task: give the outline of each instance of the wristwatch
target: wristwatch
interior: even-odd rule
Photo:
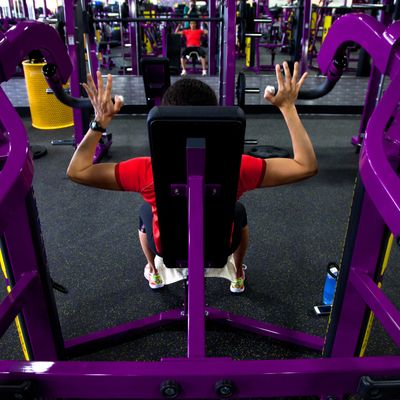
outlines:
[[[98,121],[94,120],[92,121],[91,121],[89,126],[91,130],[101,132],[103,133],[106,132],[106,129],[102,127]]]

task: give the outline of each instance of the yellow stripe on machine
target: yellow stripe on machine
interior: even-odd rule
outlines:
[[[382,287],[382,279],[387,267],[391,251],[394,236],[391,234],[388,241],[382,266],[378,280],[377,286],[380,288]],[[371,332],[374,320],[374,313],[370,312],[368,321],[360,351],[360,357],[363,357],[365,354],[368,342]]]
[[[22,328],[19,315],[15,318],[15,322],[20,342],[23,353],[26,361],[30,361],[30,359]],[[0,247],[0,263],[3,274],[6,280],[8,281],[8,276],[4,259],[2,252]],[[11,287],[8,283],[6,287],[7,293],[11,293]]]
[[[245,63],[246,67],[250,67],[251,61],[250,63],[251,55],[251,37],[246,37],[245,40]]]
[[[326,15],[324,18],[323,32],[322,39],[322,43],[323,43],[325,39],[332,24],[332,16],[330,15]]]

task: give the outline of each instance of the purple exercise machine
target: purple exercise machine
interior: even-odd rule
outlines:
[[[373,60],[370,73],[367,93],[365,98],[363,112],[359,129],[358,135],[352,137],[352,144],[360,147],[365,134],[365,130],[371,115],[375,107],[379,101],[382,94],[386,71],[383,71],[375,65],[375,60]],[[391,1],[387,0],[382,0],[382,6],[384,7],[378,19],[384,26],[388,27],[392,22],[394,20],[399,19],[395,16],[398,11],[393,12],[393,15],[384,9],[390,9]],[[395,8],[399,8],[397,4]]]
[[[170,209],[187,209],[187,214],[180,214],[184,236],[166,251],[167,264],[189,265],[189,282],[185,309],[174,309],[136,321],[64,341],[51,288],[44,247],[32,187],[33,170],[25,128],[13,107],[0,87],[0,123],[2,142],[0,149],[0,235],[1,251],[9,269],[12,292],[0,303],[0,337],[17,315],[23,316],[31,361],[0,360],[0,394],[5,397],[24,399],[45,398],[114,399],[180,398],[184,399],[251,398],[282,396],[318,396],[322,399],[343,399],[345,395],[358,393],[362,399],[393,399],[399,397],[400,356],[356,357],[366,308],[372,310],[396,345],[400,346],[400,313],[374,282],[384,230],[389,229],[398,240],[400,233],[399,144],[400,54],[395,43],[400,33],[400,24],[393,24],[385,30],[376,20],[351,14],[342,18],[342,29],[324,43],[319,56],[321,69],[326,72],[334,56],[349,39],[353,30],[357,28],[359,41],[377,57],[376,62],[393,80],[370,118],[360,158],[360,173],[353,205],[328,335],[324,338],[280,327],[206,306],[204,300],[204,266],[211,260],[217,267],[223,262],[230,225],[245,126],[244,114],[237,107],[214,108],[156,108],[149,115],[148,122],[156,189],[158,200],[163,197],[160,213],[161,241],[168,241],[168,229],[176,230],[167,220]],[[133,334],[178,321],[187,321],[187,356],[179,359],[163,359],[158,362],[93,362],[68,360],[85,352],[92,351],[127,338]],[[279,360],[237,360],[205,357],[205,320],[212,320],[233,327],[316,350],[316,358]],[[41,29],[40,24],[28,23],[24,26],[32,39],[52,61],[56,53]],[[225,200],[227,205],[221,214],[219,245],[213,249],[207,217],[212,212],[220,213]],[[168,137],[165,127],[175,132],[191,132],[174,138],[179,142],[173,166],[163,151]],[[0,60],[9,59],[9,36],[0,34]],[[230,151],[222,163],[217,141],[225,140],[228,134]],[[57,59],[60,75],[67,79],[70,72],[69,64]],[[15,54],[27,46],[27,41],[13,41]],[[5,62],[0,71],[0,81],[6,80],[9,72]],[[223,170],[224,161],[228,163],[229,172]],[[225,175],[213,174],[218,167]]]
[[[217,28],[219,31],[219,48],[223,50],[223,55],[218,58],[218,70],[220,81],[220,105],[234,105],[235,99],[235,67],[236,57],[235,52],[236,30],[236,4],[234,0],[226,0],[222,17],[216,17],[215,5],[211,4],[209,8],[209,18],[203,18],[198,20],[209,22],[209,59],[209,68],[211,75],[216,72],[215,60]],[[84,40],[77,40],[76,36],[74,6],[73,0],[67,0],[64,4],[68,52],[70,57],[68,65],[72,63],[72,71],[70,75],[65,75],[70,78],[71,96],[66,95],[60,87],[50,82],[59,80],[65,83],[65,76],[51,78],[54,71],[49,71],[48,81],[57,98],[64,103],[74,108],[75,139],[75,144],[79,144],[86,129],[86,125],[82,123],[83,119],[82,114],[85,109],[91,106],[87,99],[81,98],[82,94],[79,82],[83,81],[80,60],[84,58],[84,54],[79,54],[78,42]],[[151,21],[153,19],[137,18],[135,2],[131,1],[129,6],[130,18],[126,20],[129,24],[129,31],[132,55],[132,74],[138,74],[139,66],[139,61],[136,53],[138,36],[136,30],[136,25],[142,21]],[[93,47],[90,42],[88,48],[90,65],[94,65],[91,72],[95,80],[94,70],[97,63]],[[100,158],[107,150],[111,143],[111,139],[107,139],[96,153],[96,160]],[[163,22],[184,20],[184,18],[163,18],[156,18],[156,22]],[[80,0],[84,3],[83,9],[86,4],[86,0]],[[93,21],[101,22],[102,18]],[[117,22],[122,19],[112,19]],[[48,30],[49,35],[53,34]]]

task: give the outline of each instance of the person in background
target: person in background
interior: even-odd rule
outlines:
[[[199,10],[196,4],[196,0],[190,0],[189,3],[189,5],[185,5],[183,12],[183,16],[186,18],[199,18],[200,14]],[[185,22],[184,25],[184,29],[189,29],[189,22]]]
[[[58,6],[55,16],[57,20],[56,26],[55,27],[60,37],[64,44],[66,43],[65,25],[64,6],[60,5],[62,6]]]
[[[124,19],[129,18],[129,7],[128,0],[126,0],[121,4],[121,8],[120,10],[121,14],[121,18]],[[128,23],[127,21],[123,21],[122,23],[124,28],[127,29],[128,25]]]
[[[187,74],[186,67],[187,62],[187,58],[190,54],[194,52],[198,54],[200,58],[200,62],[202,67],[202,75],[205,76],[207,75],[206,62],[206,52],[201,45],[201,37],[209,32],[205,31],[207,30],[197,29],[197,21],[190,21],[190,29],[185,29],[181,31],[177,29],[176,33],[184,36],[186,40],[186,46],[183,50],[181,54],[181,64],[182,70],[181,75],[183,76]]]

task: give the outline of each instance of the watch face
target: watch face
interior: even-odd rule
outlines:
[[[105,129],[101,127],[99,123],[96,121],[92,121],[90,124],[90,129],[91,129],[96,131],[105,132]]]

